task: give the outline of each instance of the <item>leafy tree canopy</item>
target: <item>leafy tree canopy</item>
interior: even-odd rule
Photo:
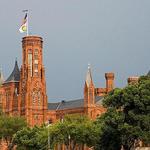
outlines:
[[[0,117],[0,139],[6,140],[4,141],[6,142],[9,149],[12,149],[14,145],[13,141],[13,137],[16,132],[22,129],[27,125],[25,119],[20,117],[13,117],[2,115]]]
[[[36,127],[30,128],[28,127],[24,128],[16,133],[14,136],[14,142],[17,146],[17,150],[27,150],[25,149],[31,150],[35,150],[44,148],[45,145],[42,144],[42,141],[41,143],[39,137],[40,133],[45,129],[43,127],[39,127],[35,126]]]
[[[50,142],[52,147],[56,146],[58,144],[64,144],[66,147],[66,149],[70,149],[69,148],[73,150],[78,146],[83,147],[83,145],[91,146],[95,145],[95,142],[98,136],[98,129],[96,125],[90,119],[83,115],[79,115],[78,114],[74,115],[66,115],[62,121],[57,122],[57,123],[50,126],[49,125],[49,130]]]
[[[134,146],[135,142],[140,140],[147,144],[149,143],[150,139],[150,76],[141,76],[138,83],[130,85],[122,89],[116,89],[114,90],[104,99],[103,104],[107,109],[107,112],[98,119],[97,122],[101,129],[99,141],[97,145],[97,149],[99,149],[103,150],[108,149],[108,147],[113,150],[114,149],[119,150],[122,145],[125,149],[130,149]]]

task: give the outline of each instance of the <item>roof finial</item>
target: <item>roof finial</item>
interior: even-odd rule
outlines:
[[[88,63],[88,69],[86,77],[86,83],[88,87],[92,82],[91,67],[90,63]]]
[[[91,69],[91,65],[92,64],[88,63],[88,70]]]
[[[16,63],[18,61],[16,56],[15,61]]]

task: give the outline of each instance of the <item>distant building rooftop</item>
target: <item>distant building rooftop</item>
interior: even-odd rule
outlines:
[[[48,109],[51,110],[61,110],[68,109],[79,108],[84,107],[84,99],[78,99],[74,100],[62,100],[61,102],[55,103],[48,103]],[[96,96],[98,97],[95,97],[95,100],[96,104],[101,105],[102,103],[102,99],[104,98],[100,96]]]

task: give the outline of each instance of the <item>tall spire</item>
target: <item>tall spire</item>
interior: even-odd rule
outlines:
[[[0,86],[4,83],[4,79],[2,71],[2,68],[0,68]]]
[[[88,65],[88,69],[87,73],[86,78],[84,89],[84,101],[85,113],[89,114],[87,115],[91,117],[91,106],[92,108],[95,103],[95,89],[92,78],[91,67],[89,63]]]
[[[91,70],[91,66],[92,65],[88,64],[88,69],[86,77],[86,81],[85,81],[88,87],[91,85],[89,84],[93,84]]]

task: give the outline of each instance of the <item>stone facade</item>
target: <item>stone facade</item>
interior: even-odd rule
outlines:
[[[114,88],[114,73],[105,73],[106,83],[106,88],[95,88],[92,78],[91,69],[89,65],[88,70],[86,77],[84,89],[84,99],[72,100],[71,101],[67,100],[55,103],[48,103],[48,99],[47,97],[46,90],[45,71],[43,63],[43,41],[41,37],[35,36],[27,36],[22,39],[22,64],[20,70],[16,60],[13,71],[7,80],[3,81],[2,74],[0,72],[0,105],[3,112],[11,116],[17,115],[26,117],[27,122],[30,126],[39,125],[49,121],[51,123],[52,123],[58,120],[63,119],[66,114],[75,114],[75,113],[88,115],[90,118],[94,119],[98,116],[105,112],[105,110],[101,104],[104,95],[105,95]]]

